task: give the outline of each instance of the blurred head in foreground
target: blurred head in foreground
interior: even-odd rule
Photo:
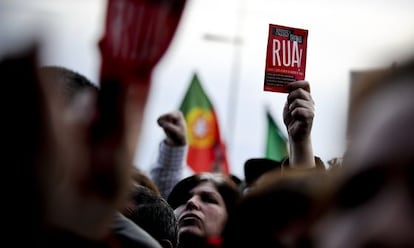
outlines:
[[[414,59],[405,64],[392,69],[382,77],[368,90],[357,99],[359,105],[352,120],[351,135],[351,142],[348,150],[344,158],[343,176],[328,202],[326,213],[315,228],[314,237],[317,247],[414,247],[414,174]]]
[[[275,170],[268,172],[257,180],[255,187],[246,193],[234,212],[232,212],[224,232],[224,248],[237,247],[308,247],[309,242],[308,235],[308,231],[315,218],[318,214],[319,199],[323,193],[329,182],[328,171],[320,169],[300,168],[287,168],[283,170]]]

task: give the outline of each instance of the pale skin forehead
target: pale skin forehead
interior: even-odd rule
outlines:
[[[388,87],[382,90],[367,100],[365,105],[360,108],[356,125],[356,129],[350,149],[352,156],[352,162],[359,166],[366,164],[365,161],[373,162],[408,158],[414,154],[414,82],[402,84],[393,87]],[[404,79],[409,80],[413,81],[413,79]]]
[[[206,181],[208,182],[203,182],[199,184],[190,191],[190,193],[195,194],[204,192],[207,193],[217,196],[221,198],[221,196],[216,188],[213,183]]]

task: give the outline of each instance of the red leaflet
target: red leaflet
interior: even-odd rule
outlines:
[[[287,93],[286,85],[291,82],[305,79],[307,41],[308,32],[307,30],[283,26],[271,24],[269,24],[269,30],[267,50],[265,74],[264,86],[264,90],[278,92]]]

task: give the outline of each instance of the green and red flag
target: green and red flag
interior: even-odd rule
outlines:
[[[265,156],[267,158],[275,160],[280,161],[285,157],[288,155],[287,144],[287,140],[274,120],[269,112],[270,111],[266,111],[267,121],[267,136]]]
[[[189,142],[189,148],[187,156],[187,162],[194,172],[218,172],[227,173],[229,172],[228,165],[224,143],[221,140],[217,117],[215,111],[211,102],[203,89],[198,77],[195,73],[188,89],[181,104],[180,109],[185,118],[187,126],[187,134]]]

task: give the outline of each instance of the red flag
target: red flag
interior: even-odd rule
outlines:
[[[187,91],[180,108],[185,117],[187,125],[187,130],[189,142],[189,149],[187,157],[187,162],[194,172],[217,172],[228,173],[229,171],[225,148],[220,136],[218,121],[215,111],[198,78],[195,74]]]

